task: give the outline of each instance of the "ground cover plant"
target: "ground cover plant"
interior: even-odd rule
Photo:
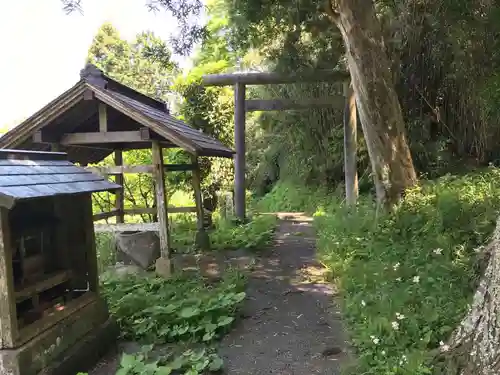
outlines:
[[[248,223],[238,224],[229,219],[216,218],[214,221],[215,227],[209,231],[211,243],[211,250],[220,251],[244,249],[249,250],[260,250],[265,248],[272,240],[274,231],[277,224],[277,219],[275,215],[254,215]],[[196,219],[194,215],[177,215],[172,220],[172,228],[171,233],[174,252],[178,253],[195,252]],[[97,251],[99,265],[102,271],[115,262],[115,253],[113,237],[110,233],[96,233]]]
[[[375,208],[370,200],[363,200],[355,211],[333,204],[318,213],[315,219],[318,235],[318,247],[321,259],[337,279],[342,295],[342,309],[358,359],[354,374],[413,375],[439,373],[438,367],[433,365],[436,354],[448,350],[446,343],[454,328],[465,314],[478,280],[482,256],[479,246],[485,244],[493,231],[500,207],[500,169],[488,169],[461,176],[446,176],[434,181],[423,182],[421,186],[409,191],[404,201],[394,214],[376,217]]]
[[[118,375],[133,374],[177,374],[196,375],[219,370],[223,364],[214,347],[214,342],[228,331],[238,315],[238,310],[245,297],[245,278],[243,274],[235,270],[226,271],[217,283],[191,274],[187,275],[180,274],[171,279],[167,280],[150,275],[128,275],[125,279],[105,270],[116,261],[112,235],[99,232],[96,237],[98,254],[101,271],[101,292],[108,302],[111,314],[119,324],[123,340],[139,342],[145,345],[142,351],[134,354],[122,354]],[[260,249],[265,247],[271,240],[277,221],[275,215],[256,215],[246,224],[237,224],[232,221],[216,218],[214,229],[210,231],[212,250]],[[172,221],[172,241],[175,250],[181,252],[195,251],[193,246],[196,229],[195,215],[176,215]],[[168,348],[169,356],[161,355],[152,347]]]
[[[174,374],[196,375],[220,370],[223,364],[212,343],[230,329],[237,316],[238,310],[245,298],[245,276],[236,270],[228,270],[216,284],[205,279],[191,275],[179,275],[169,280],[149,275],[128,275],[122,278],[107,272],[101,275],[101,290],[108,303],[110,312],[119,325],[122,339],[144,344],[143,349],[136,354],[123,354],[117,375]],[[155,346],[166,348],[168,355],[151,355]]]

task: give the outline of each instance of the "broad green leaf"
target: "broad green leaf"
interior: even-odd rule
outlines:
[[[184,366],[185,362],[184,358],[179,356],[180,357],[177,357],[170,363],[167,365],[174,370],[179,370]]]
[[[213,372],[221,370],[223,366],[223,361],[219,356],[215,356],[211,361],[208,367],[208,370]]]
[[[234,317],[224,316],[223,316],[219,318],[218,322],[218,326],[226,326],[230,324],[234,321]]]
[[[127,375],[129,372],[129,370],[125,368],[120,368],[116,373],[115,375]]]
[[[215,332],[213,331],[209,332],[208,332],[204,334],[202,340],[206,342],[212,340],[215,335]]]
[[[120,365],[122,368],[127,369],[132,369],[135,365],[137,361],[136,360],[136,356],[124,353],[123,353],[121,358]]]
[[[179,314],[182,318],[190,318],[194,316],[199,314],[200,310],[197,308],[192,307],[188,307],[182,309]]]
[[[170,375],[172,372],[172,368],[169,366],[159,366],[156,370],[155,375]]]

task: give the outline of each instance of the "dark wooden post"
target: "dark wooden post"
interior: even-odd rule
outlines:
[[[86,194],[81,197],[81,208],[83,217],[83,221],[82,225],[85,232],[85,246],[87,267],[89,288],[90,291],[97,293],[99,292],[99,269],[97,259],[96,241],[95,236],[93,219],[92,200],[91,194]]]
[[[201,181],[200,170],[197,156],[192,156],[192,163],[194,167],[192,173],[192,183],[194,192],[196,208],[197,220],[197,231],[195,241],[197,248],[203,250],[210,250],[210,240],[208,235],[204,227],[204,211],[202,195],[201,188]]]
[[[123,188],[124,181],[124,177],[123,172],[119,174],[115,175],[115,181],[117,184],[123,186],[116,192],[115,199],[115,209],[117,210],[116,221],[118,223],[124,223],[124,186]],[[123,155],[122,150],[116,150],[114,153],[114,161],[116,166],[123,166]]]
[[[18,326],[17,325],[16,309],[14,295],[14,284],[12,258],[12,247],[10,237],[10,227],[8,221],[8,212],[5,208],[1,208],[0,211],[0,348],[13,348],[16,339]]]
[[[156,271],[160,276],[169,277],[172,273],[170,258],[170,239],[167,204],[165,181],[165,175],[162,148],[158,141],[152,141],[152,159],[153,163],[155,184],[156,202],[158,221],[160,245],[160,250],[161,254],[156,263]]]
[[[345,182],[346,202],[348,206],[352,206],[356,205],[358,197],[358,186],[357,163],[357,115],[356,100],[352,85],[346,82],[344,85],[344,91],[346,98],[346,103],[344,113],[344,156]]]
[[[246,89],[245,84],[239,83],[234,84],[234,103],[235,107],[234,118],[235,127],[234,134],[235,149],[236,153],[234,163],[235,183],[234,181],[235,207],[235,213],[237,218],[244,221],[246,216],[245,197],[245,133],[245,93]]]

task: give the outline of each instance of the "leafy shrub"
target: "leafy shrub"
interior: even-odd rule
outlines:
[[[247,249],[256,250],[264,248],[271,242],[277,222],[276,216],[272,215],[261,215],[252,217],[252,220],[245,224],[236,225],[230,221],[219,220],[216,224],[216,229],[210,233],[212,244],[212,248],[216,250],[228,250]]]
[[[177,341],[210,342],[228,329],[234,320],[236,311],[245,297],[243,276],[235,271],[226,275],[223,281],[216,285],[206,285],[203,279],[182,275],[168,280],[152,276],[127,276],[127,278],[103,277],[102,286],[102,292],[108,302],[110,311],[119,324],[123,337],[127,339],[159,344]]]
[[[434,181],[427,182],[409,192],[395,214],[375,218],[375,209],[370,202],[362,202],[356,212],[349,212],[344,208],[331,208],[317,215],[315,221],[318,231],[318,246],[321,259],[338,279],[343,296],[343,311],[349,327],[352,342],[359,357],[357,373],[379,375],[420,375],[432,373],[432,358],[450,335],[465,313],[476,285],[478,275],[477,262],[480,255],[476,248],[487,241],[494,228],[500,206],[500,170],[491,168],[478,173],[457,177],[446,176]]]
[[[329,205],[328,192],[323,189],[315,189],[298,185],[284,181],[285,182],[279,181],[273,188],[270,193],[267,194],[262,198],[252,203],[254,204],[256,210],[262,212],[303,212],[312,213],[319,207]]]
[[[96,246],[97,258],[99,269],[102,272],[108,267],[116,262],[116,254],[113,236],[111,233],[101,232],[95,233],[96,242]]]
[[[223,363],[222,359],[212,350],[208,350],[205,348],[194,350],[189,349],[178,356],[164,356],[151,361],[148,355],[152,347],[145,346],[139,354],[123,354],[120,363],[120,368],[116,375],[168,375],[172,374],[197,375],[202,373],[219,371],[222,367]]]
[[[277,223],[277,218],[273,215],[257,215],[252,218],[252,220],[245,224],[236,224],[230,220],[219,219],[215,220],[215,228],[209,232],[211,243],[211,249],[216,250],[258,249],[265,247],[271,240]],[[196,229],[196,224],[195,219],[183,218],[182,221],[175,222],[175,227],[172,231],[173,246],[178,251],[185,251],[193,248]]]
[[[168,279],[153,276],[129,275],[125,278],[106,273],[102,275],[102,294],[107,300],[111,313],[120,326],[122,338],[146,344],[141,352],[134,354],[123,354],[117,375],[197,375],[220,370],[223,364],[222,360],[211,346],[213,341],[229,330],[236,317],[237,311],[246,295],[244,291],[245,277],[236,271],[227,271],[220,282],[214,285],[201,278],[186,275]],[[179,354],[177,350],[170,351],[169,356],[150,358],[149,354],[154,345],[172,343],[188,349]]]

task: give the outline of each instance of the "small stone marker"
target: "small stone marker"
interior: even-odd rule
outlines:
[[[161,257],[156,260],[155,269],[156,273],[160,276],[166,278],[170,278],[172,274],[172,263],[170,259]]]

